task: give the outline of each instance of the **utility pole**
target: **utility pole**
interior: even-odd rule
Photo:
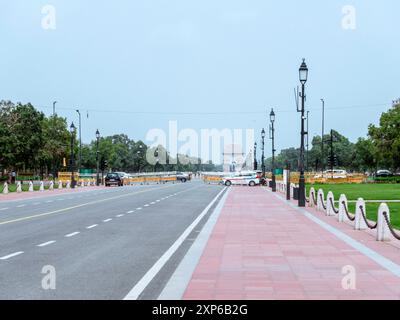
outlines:
[[[81,122],[81,115],[80,110],[77,109],[76,112],[78,113],[79,117],[79,145],[80,143],[79,152],[79,170],[82,166],[82,139]]]

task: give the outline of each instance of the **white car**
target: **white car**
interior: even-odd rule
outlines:
[[[243,172],[245,173],[239,173],[231,175],[223,178],[222,181],[224,185],[229,187],[233,185],[247,185],[253,187],[253,186],[260,185],[260,179],[256,172],[251,172],[247,173]]]

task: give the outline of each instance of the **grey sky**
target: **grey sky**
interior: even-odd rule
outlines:
[[[310,70],[307,86],[308,106],[311,110],[310,133],[320,133],[320,98],[325,98],[327,110],[327,129],[333,127],[353,140],[366,134],[368,123],[377,122],[380,113],[390,108],[390,102],[400,96],[399,84],[400,64],[399,20],[400,4],[398,0],[370,1],[261,1],[210,0],[194,1],[97,1],[58,0],[48,1],[0,0],[0,71],[0,98],[16,101],[31,102],[50,115],[52,100],[58,100],[58,113],[77,122],[75,107],[79,107],[84,115],[89,109],[89,119],[83,118],[83,140],[89,142],[98,127],[104,135],[123,132],[135,139],[143,139],[150,128],[167,128],[169,120],[177,120],[180,128],[254,128],[259,132],[263,126],[267,126],[267,109],[274,107],[277,114],[277,149],[299,146],[300,119],[295,111],[293,88],[298,85],[298,68],[303,57],[307,60]],[[56,8],[56,30],[42,29],[42,7],[49,4]],[[342,28],[343,7],[350,4],[356,8],[356,30],[346,30]]]

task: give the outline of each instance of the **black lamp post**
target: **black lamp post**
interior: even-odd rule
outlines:
[[[70,163],[71,181],[71,188],[74,189],[76,185],[76,183],[74,175],[75,166],[74,153],[74,142],[75,138],[76,128],[73,122],[72,123],[70,127],[71,141],[71,150]]]
[[[272,191],[275,192],[276,192],[276,185],[275,166],[275,130],[274,126],[276,115],[275,117],[275,113],[273,109],[271,109],[270,118],[271,125],[270,126],[270,138],[272,141]]]
[[[257,156],[257,142],[255,142],[254,147],[254,170],[257,170],[258,169]]]
[[[262,170],[263,178],[265,178],[266,169],[265,166],[265,136],[266,132],[265,134],[265,129],[262,129],[261,135],[262,137]]]
[[[301,106],[301,110],[298,110],[298,112],[301,112],[301,137],[300,156],[299,167],[300,171],[299,188],[299,192],[298,207],[305,207],[306,203],[305,190],[305,181],[304,168],[305,140],[304,142],[306,133],[305,130],[305,101],[306,97],[305,92],[305,85],[307,81],[308,77],[308,68],[305,62],[304,58],[299,70],[299,79],[302,85],[301,98],[302,102]]]
[[[99,172],[99,146],[100,134],[98,129],[96,132],[96,162],[97,168],[96,181],[96,185],[98,186],[100,185]]]

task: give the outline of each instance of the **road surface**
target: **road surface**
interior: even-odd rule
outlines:
[[[143,284],[143,278],[146,274],[145,285],[138,295],[137,299],[156,299],[204,224],[223,191],[223,187],[208,185],[194,181],[189,183],[125,187],[91,191],[19,201],[0,201],[0,299],[124,299],[138,283]],[[207,210],[205,215],[179,246],[158,272],[151,273],[151,269],[196,219]]]

